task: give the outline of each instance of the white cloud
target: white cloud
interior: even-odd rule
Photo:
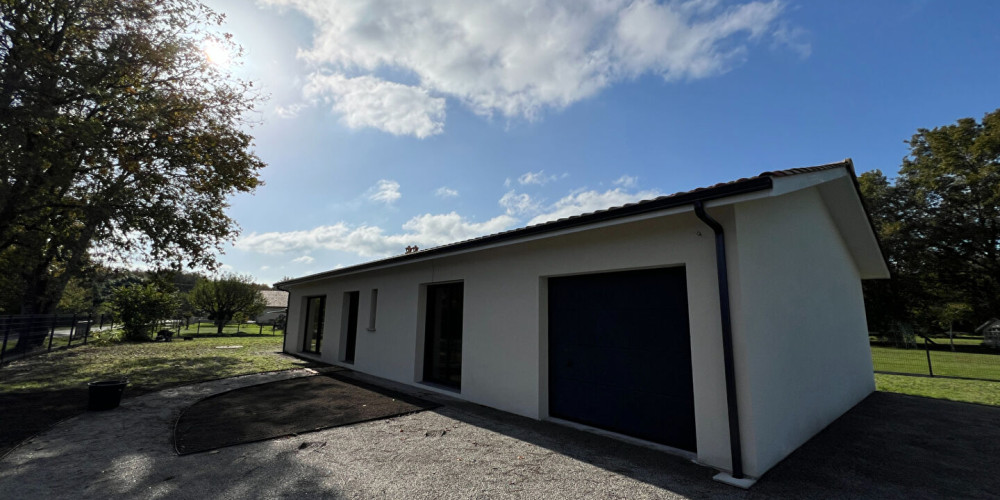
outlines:
[[[480,223],[472,222],[452,211],[447,214],[426,214],[411,218],[402,227],[404,232],[387,235],[381,227],[364,225],[353,227],[343,222],[302,231],[253,233],[239,239],[235,246],[243,250],[271,254],[322,249],[352,253],[364,257],[381,257],[401,253],[406,246],[413,245],[428,248],[506,230],[516,223],[516,219],[508,215],[501,215]]]
[[[260,271],[266,271],[271,268],[270,267],[270,266],[264,265],[260,267]]]
[[[801,59],[807,59],[811,54],[811,45],[806,39],[808,36],[808,32],[800,27],[791,26],[786,23],[781,23],[778,28],[774,31],[774,46],[782,46],[787,47],[799,55]]]
[[[504,194],[499,201],[499,204],[504,207],[508,215],[522,215],[537,212],[539,208],[539,203],[533,200],[528,194],[524,193],[519,194],[512,190]]]
[[[654,198],[660,195],[657,191],[644,191],[633,193],[627,192],[619,188],[603,192],[593,191],[595,190],[582,191],[571,194],[559,200],[551,206],[547,207],[539,214],[533,217],[527,224],[531,225],[551,221],[571,216],[624,205],[628,203]]]
[[[612,182],[614,183],[612,184],[628,188],[636,187],[638,179],[636,176],[623,175],[618,179]]]
[[[306,94],[328,99],[350,127],[370,126],[393,133],[426,137],[443,131],[445,97],[452,97],[479,115],[534,118],[546,109],[559,109],[594,95],[610,85],[645,74],[656,74],[668,81],[706,78],[729,70],[746,60],[750,44],[766,37],[787,37],[794,29],[779,20],[784,5],[778,0],[745,2],[734,5],[711,0],[660,3],[650,0],[519,0],[507,2],[440,0],[416,2],[409,0],[264,0],[267,4],[294,8],[312,20],[315,30],[311,47],[300,49],[300,56],[324,74],[313,75]],[[375,78],[373,74],[404,74],[411,86]]]
[[[340,114],[342,122],[350,128],[374,128],[397,135],[412,135],[422,139],[443,132],[445,114],[445,98],[430,97],[427,89],[387,81],[368,75],[351,78],[338,74],[312,74],[309,78],[303,94],[310,100],[322,100],[331,105],[333,110]]]
[[[316,260],[312,257],[308,255],[304,255],[299,257],[292,260],[291,262],[295,263],[306,264],[306,265],[310,264]]]
[[[377,182],[376,185],[369,189],[367,193],[370,200],[384,203],[388,205],[393,203],[401,197],[401,193],[399,191],[400,185],[398,182],[390,180],[382,179]]]
[[[554,175],[546,175],[542,169],[538,172],[528,172],[518,177],[518,182],[522,185],[532,184],[543,185],[558,178]]]
[[[287,106],[277,105],[274,108],[275,113],[281,118],[289,119],[297,117],[301,111],[307,107],[305,104],[299,103],[295,103]]]
[[[449,188],[445,186],[441,186],[435,191],[435,195],[439,197],[444,198],[456,197],[460,194],[457,190]]]

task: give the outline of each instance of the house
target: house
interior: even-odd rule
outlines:
[[[991,347],[1000,348],[1000,319],[994,318],[986,322],[975,329],[975,334],[984,336],[983,344]]]
[[[270,324],[287,313],[288,301],[288,292],[279,290],[262,290],[260,292],[265,302],[265,308],[253,319],[257,323],[261,323]]]
[[[284,351],[533,418],[554,421],[657,447],[723,471],[716,478],[745,487],[875,389],[860,280],[889,278],[887,266],[860,196],[851,160],[840,163],[765,173],[752,177],[285,281],[277,285],[291,293]]]

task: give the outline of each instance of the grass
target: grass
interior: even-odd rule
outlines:
[[[1000,406],[1000,382],[923,377],[919,376],[883,374],[875,373],[876,388],[880,391],[897,393],[934,398],[996,406]]]
[[[0,394],[27,391],[71,388],[91,380],[127,377],[130,381],[130,392],[146,392],[170,386],[238,375],[295,368],[305,365],[305,361],[275,354],[281,350],[281,336],[266,336],[207,337],[186,341],[178,340],[167,343],[123,343],[97,347],[86,346],[16,361],[3,368],[3,378],[0,382]],[[218,346],[242,346],[234,349],[220,349]]]
[[[225,324],[222,334],[237,334],[282,335],[282,329],[272,329],[271,325],[247,324]],[[217,335],[217,326],[212,323],[203,322],[201,323],[193,323],[181,329],[179,334],[183,336],[192,335]]]
[[[85,410],[87,397],[87,381],[126,378],[130,381],[125,397],[151,392],[169,387],[246,374],[306,367],[316,364],[280,354],[282,335],[253,335],[201,337],[188,341],[130,343],[90,345],[57,351],[15,361],[0,368],[0,423],[0,455],[21,441],[63,419]],[[222,346],[241,346],[237,348],[218,348]]]
[[[1000,354],[983,354],[942,351],[930,351],[931,365],[935,376],[944,376],[988,379],[1000,381]],[[922,349],[906,349],[872,346],[872,354],[875,370],[880,371],[929,375],[926,351]]]

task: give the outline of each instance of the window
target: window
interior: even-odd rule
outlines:
[[[368,324],[367,331],[372,332],[376,330],[376,317],[377,311],[378,289],[372,289],[371,291],[369,316],[369,320]]]
[[[342,333],[342,340],[341,361],[354,364],[357,339],[359,295],[360,297],[360,291],[351,291],[344,294]]]
[[[464,283],[460,282],[428,285],[426,291],[425,334],[423,377],[424,381],[439,384],[457,389],[461,388],[463,306]]]
[[[325,296],[319,296],[306,298],[306,315],[305,330],[303,351],[318,354],[320,353],[325,315]]]

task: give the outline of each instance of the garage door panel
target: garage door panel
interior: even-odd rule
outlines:
[[[679,267],[554,278],[549,279],[549,350],[550,354],[549,387],[551,415],[689,450],[694,451],[694,417],[685,268]]]

